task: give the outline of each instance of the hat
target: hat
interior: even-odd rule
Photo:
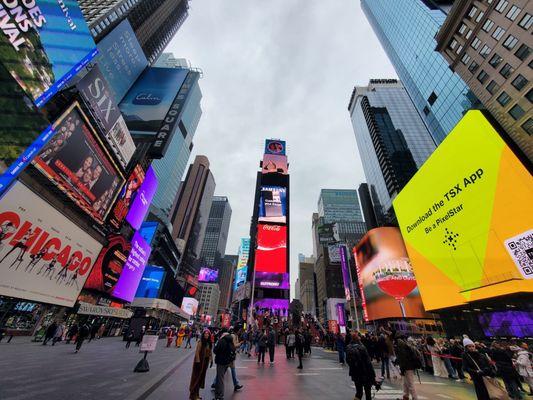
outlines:
[[[474,342],[470,339],[468,337],[463,339],[463,346],[465,346],[465,347],[470,345],[474,345]]]

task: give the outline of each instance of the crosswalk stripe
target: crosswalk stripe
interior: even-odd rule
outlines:
[[[445,399],[452,399],[454,398],[444,394],[437,394],[437,396],[438,396]]]
[[[301,376],[317,376],[321,374],[317,373],[297,373],[294,375]]]

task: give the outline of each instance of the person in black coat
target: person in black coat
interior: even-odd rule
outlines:
[[[491,359],[495,362],[496,366],[497,376],[501,377],[504,382],[507,391],[510,397],[514,399],[520,399],[521,397],[516,377],[518,372],[514,368],[512,356],[503,345],[497,342],[493,342],[490,353]]]
[[[355,331],[352,335],[352,340],[346,350],[346,358],[349,368],[349,374],[355,386],[356,390],[355,399],[361,400],[364,392],[366,400],[372,400],[371,391],[372,386],[376,384],[376,375],[368,351],[361,341],[358,334]]]
[[[488,359],[485,354],[480,353],[476,348],[475,344],[468,338],[463,338],[463,346],[465,347],[465,351],[463,354],[463,370],[469,374],[474,384],[476,395],[478,400],[490,400],[488,392],[483,379],[484,376],[494,377],[494,371],[490,364]]]
[[[298,369],[303,369],[302,360],[304,351],[305,343],[305,339],[300,329],[298,328],[295,333],[295,347],[296,353],[298,357],[299,363]]]

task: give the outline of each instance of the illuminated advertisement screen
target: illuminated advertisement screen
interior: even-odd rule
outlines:
[[[341,270],[343,279],[343,284],[345,293],[345,297],[347,301],[351,301],[351,287],[350,276],[349,267],[350,269],[349,263],[349,259],[347,249],[345,245],[339,246],[339,249],[341,266]]]
[[[263,156],[262,169],[262,173],[265,174],[274,173],[278,173],[286,175],[288,172],[288,164],[287,157],[283,155],[270,154],[266,154]]]
[[[131,241],[131,249],[118,281],[114,288],[112,295],[117,298],[130,302],[133,300],[151,252],[151,248],[142,238],[140,234],[136,232]]]
[[[151,245],[154,237],[157,231],[159,224],[158,222],[151,221],[147,221],[142,223],[141,227],[139,230],[139,232],[145,241],[146,242]]]
[[[237,269],[243,268],[247,265],[249,257],[250,243],[250,238],[241,238],[241,241],[239,249],[238,258]]]
[[[77,2],[73,0],[56,1],[46,0],[34,0],[32,1],[4,1],[0,11],[2,22],[2,33],[0,33],[0,61],[39,107],[45,104],[56,92],[64,87],[97,53],[96,47]]]
[[[259,311],[264,310],[284,310],[288,310],[289,306],[289,301],[290,300],[265,298],[265,299],[258,300],[254,302],[254,308],[259,309]]]
[[[241,268],[236,270],[235,275],[234,286],[234,290],[236,290],[241,286],[245,284],[247,277],[248,268],[249,267],[245,266]]]
[[[426,309],[431,310],[460,305],[473,301],[514,293],[533,291],[533,267],[532,263],[533,245],[533,178],[481,112],[473,110],[467,113],[395,199],[393,204]]]
[[[257,239],[257,248],[255,254],[255,272],[262,272],[285,273],[287,270],[287,250],[286,245],[287,239],[286,226],[258,224]]]
[[[137,193],[140,189],[145,177],[145,173],[140,165],[136,165],[128,178],[128,180],[121,190],[118,196],[118,199],[110,215],[109,223],[117,229],[121,226],[124,219],[127,215],[134,198],[137,196]]]
[[[73,306],[100,252],[102,245],[19,181],[16,181],[0,202],[0,295],[53,304],[69,307]]]
[[[255,277],[255,281],[256,287],[264,288],[285,289],[290,289],[289,277],[289,273],[278,273],[260,272],[256,272]]]
[[[144,271],[140,282],[136,292],[135,297],[148,298],[158,298],[164,279],[165,275],[165,271],[163,267],[155,266],[151,265],[147,265]]]
[[[53,125],[56,134],[41,151],[31,163],[96,221],[102,225],[108,212],[124,182],[123,177],[102,144],[98,141],[98,136],[87,120],[76,101]]]
[[[202,267],[199,273],[198,282],[217,282],[218,278],[218,270],[211,269],[206,267]]]
[[[195,298],[189,297],[184,297],[182,302],[181,309],[186,313],[191,316],[196,314],[198,310],[198,306],[199,302]]]
[[[267,139],[265,142],[265,149],[264,154],[282,155],[285,156],[286,154],[286,142],[281,140]]]
[[[131,248],[131,243],[126,240],[122,235],[112,235],[108,237],[108,243],[100,252],[92,270],[85,283],[84,289],[90,289],[111,295],[116,285],[121,274]]]
[[[126,215],[126,219],[135,230],[139,229],[147,213],[158,186],[158,181],[155,173],[152,167],[149,166],[144,179],[138,191],[136,191],[133,195],[130,208],[128,214]]]
[[[259,222],[286,223],[286,190],[284,187],[272,186],[261,186],[261,192],[259,208]]]
[[[363,238],[354,249],[354,253],[361,292],[364,317],[366,321],[388,318],[426,318],[430,317],[425,312],[420,295],[417,288],[417,283],[399,229],[394,227],[384,227],[370,230]]]
[[[517,311],[508,310],[504,311],[486,312],[478,315],[478,320],[483,330],[484,334],[488,337],[502,337],[525,338],[529,338],[533,337],[533,312],[529,311]]]

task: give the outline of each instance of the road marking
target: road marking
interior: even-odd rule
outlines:
[[[341,370],[344,368],[340,367],[323,367],[319,368],[306,368],[309,370]]]
[[[299,376],[317,376],[321,374],[317,373],[297,373],[294,375]]]
[[[454,398],[447,395],[442,394],[438,394],[436,395],[442,398],[448,399],[452,399]]]
[[[431,382],[421,381],[421,384],[434,385],[446,385],[445,383],[435,382]]]

